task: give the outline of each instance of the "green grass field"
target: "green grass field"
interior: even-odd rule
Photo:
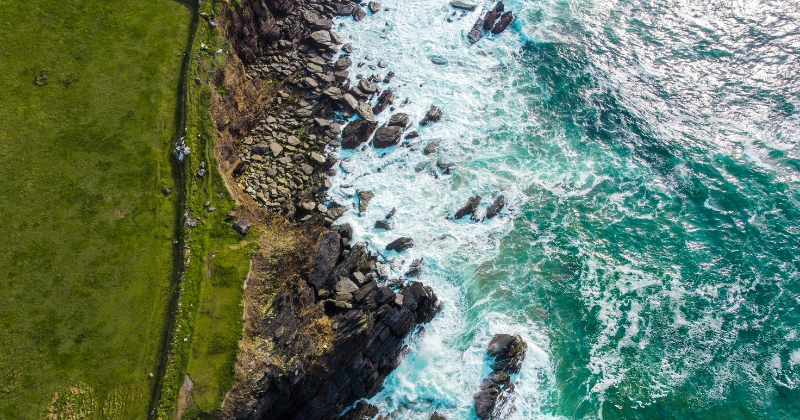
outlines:
[[[185,5],[172,0],[116,2],[34,0],[30,1],[0,0],[0,197],[0,419],[32,419],[54,414],[61,418],[146,418],[153,380],[148,377],[158,363],[172,268],[172,244],[176,220],[174,196],[166,197],[160,192],[174,183],[168,152],[173,139],[182,54],[187,42],[191,13]]]

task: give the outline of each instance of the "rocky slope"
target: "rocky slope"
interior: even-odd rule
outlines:
[[[391,82],[390,75],[349,86],[347,68],[352,64],[347,58],[332,62],[335,51],[348,49],[331,29],[333,15],[350,15],[360,21],[367,13],[355,3],[318,0],[243,0],[236,6],[224,2],[221,15],[209,25],[218,25],[235,53],[212,82],[216,87],[211,108],[219,130],[216,152],[224,177],[239,205],[235,219],[247,219],[266,232],[258,240],[262,247],[252,265],[245,292],[245,332],[236,368],[238,379],[224,401],[221,418],[246,419],[334,419],[360,398],[372,396],[379,390],[386,376],[401,362],[404,338],[419,324],[430,321],[440,307],[433,290],[419,283],[389,282],[376,255],[369,254],[361,244],[350,245],[352,233],[348,227],[334,227],[332,222],[348,209],[324,206],[326,179],[336,162],[325,154],[327,148],[366,143],[377,128],[373,113],[383,111],[395,98],[377,85]],[[377,142],[387,145],[398,141],[409,122],[402,115]],[[367,125],[351,123],[342,133],[343,118],[358,114]],[[369,103],[375,98],[380,98],[374,108]]]

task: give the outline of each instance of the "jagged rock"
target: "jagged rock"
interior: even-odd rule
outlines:
[[[491,367],[495,370],[504,370],[510,373],[518,373],[524,360],[527,349],[527,345],[519,335],[497,334],[491,340],[487,348],[488,352],[495,360]]]
[[[239,218],[233,225],[234,229],[236,230],[243,235],[247,235],[248,234],[251,227],[251,224],[248,220]]]
[[[359,401],[354,408],[350,410],[346,413],[339,417],[339,420],[372,420],[379,412],[378,408],[374,406],[363,401]]]
[[[405,276],[412,277],[418,277],[421,273],[423,266],[423,262],[424,262],[423,258],[419,258],[413,260],[409,267],[409,268],[405,274]]]
[[[336,15],[341,16],[348,16],[353,14],[353,9],[354,9],[353,5],[349,3],[344,3],[346,4],[342,4],[336,5]]]
[[[390,83],[390,82],[395,75],[396,74],[392,71],[389,71],[383,80],[383,83]]]
[[[474,404],[477,416],[479,420],[498,420],[504,418],[503,413],[510,411],[506,405],[514,388],[507,373],[503,372],[499,374],[494,372],[487,378],[485,378],[481,384],[480,389],[474,396]],[[496,379],[498,382],[491,380]],[[506,374],[504,378],[502,374]]]
[[[469,198],[464,206],[455,213],[455,219],[460,219],[467,215],[474,215],[474,213],[481,200],[481,196],[477,195]]]
[[[334,68],[338,70],[344,70],[348,68],[352,65],[352,61],[349,57],[349,56],[344,55],[339,58],[334,64]]]
[[[359,82],[358,89],[365,97],[377,92],[378,88],[375,84],[363,77]]]
[[[473,44],[479,41],[483,34],[483,30],[484,20],[481,18],[479,18],[468,33],[468,40]]]
[[[389,250],[394,250],[398,252],[401,252],[406,249],[413,247],[414,243],[413,239],[408,237],[401,237],[387,244],[386,249]]]
[[[343,99],[344,92],[339,88],[334,86],[331,86],[322,91],[322,94],[327,96],[332,100],[337,101]]]
[[[392,210],[386,215],[385,219],[391,219],[396,213],[396,208],[392,208]]]
[[[440,144],[440,143],[439,139],[430,143],[424,148],[423,152],[425,155],[429,155],[435,153]]]
[[[372,108],[373,114],[378,114],[382,112],[389,104],[393,104],[396,98],[394,94],[391,90],[387,89],[380,94],[378,98],[377,104]]]
[[[342,133],[342,141],[341,146],[345,149],[354,149],[368,140],[377,127],[378,123],[373,121],[372,122],[361,119],[357,120],[353,121],[346,126]]]
[[[501,16],[499,20],[492,29],[491,32],[495,34],[498,34],[504,31],[510,24],[514,19],[513,13],[510,11],[505,13]]]
[[[447,418],[443,416],[436,412],[435,412],[430,416],[429,420],[447,420]]]
[[[451,0],[450,5],[455,8],[462,9],[470,11],[474,11],[476,9],[477,5],[465,3],[460,1],[452,1]]]
[[[353,46],[352,45],[348,43],[349,44],[345,44],[342,46],[342,50],[349,54],[352,54],[354,50]]]
[[[366,17],[366,12],[358,5],[353,5],[352,16],[353,16],[355,21],[358,22],[362,20]]]
[[[497,197],[491,206],[487,209],[486,214],[486,218],[490,219],[494,217],[504,208],[505,204],[505,197],[501,195],[501,196]]]
[[[342,97],[342,99],[349,108],[351,110],[355,112],[357,110],[359,106],[359,102],[352,94],[348,93],[344,93]]]
[[[310,272],[308,280],[308,284],[318,290],[324,286],[327,279],[330,277],[338,259],[341,248],[341,238],[339,234],[333,231],[326,231],[319,237],[316,247],[316,253],[310,263]]]
[[[405,135],[406,140],[407,139],[411,139],[419,137],[419,133],[416,131],[412,131]]]
[[[330,32],[327,30],[320,30],[311,33],[307,40],[317,47],[326,48],[330,47],[332,41]]]
[[[397,126],[385,126],[387,127],[382,127],[377,130],[373,139],[373,145],[377,148],[385,148],[396,145],[399,142],[401,134],[401,128]]]
[[[358,115],[363,119],[370,122],[375,122],[375,118],[372,109],[368,103],[364,102],[359,102],[355,110]]]
[[[307,10],[302,13],[302,15],[305,21],[310,25],[312,29],[330,29],[332,25],[332,21],[323,17],[311,10]]]
[[[381,10],[380,9],[381,5],[378,2],[372,1],[368,3],[368,7],[371,13],[375,14],[376,13]]]
[[[404,113],[397,113],[391,117],[387,125],[390,126],[397,126],[404,130],[409,124],[409,115]]]
[[[390,222],[386,220],[378,220],[377,222],[376,220],[374,227],[377,229],[391,230],[391,222]]]
[[[420,122],[421,125],[426,125],[430,122],[437,122],[441,119],[442,111],[436,106],[432,105],[428,112],[427,112],[425,116]]]
[[[491,11],[487,12],[484,18],[483,30],[487,31],[491,30],[494,26],[498,18],[504,10],[504,5],[502,1],[499,1]]]
[[[366,210],[368,206],[368,204],[375,195],[372,191],[366,190],[360,190],[357,192],[358,202],[359,214],[363,214]]]

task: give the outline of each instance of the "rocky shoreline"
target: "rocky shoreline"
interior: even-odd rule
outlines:
[[[211,100],[220,140],[216,148],[220,169],[240,208],[231,214],[234,227],[245,235],[252,224],[276,232],[269,238],[286,238],[286,244],[263,243],[247,279],[245,295],[245,332],[236,366],[237,381],[224,399],[221,417],[241,419],[335,419],[358,400],[376,395],[387,375],[401,362],[404,352],[403,340],[420,324],[431,321],[441,306],[433,290],[416,281],[390,280],[377,254],[369,253],[363,244],[351,244],[352,228],[333,224],[346,211],[364,212],[374,193],[359,190],[354,209],[325,206],[325,190],[332,185],[327,177],[336,175],[336,160],[327,153],[337,148],[354,149],[371,142],[374,148],[387,148],[419,136],[407,114],[395,113],[386,125],[379,127],[374,115],[394,109],[395,95],[390,86],[394,73],[381,61],[356,65],[379,73],[357,78],[359,83],[350,86],[351,48],[331,29],[334,16],[351,16],[356,22],[382,10],[378,3],[361,4],[332,0],[242,0],[240,4],[224,3],[221,17],[207,22],[218,26],[232,47],[231,63],[212,80],[218,94]],[[372,418],[378,413],[375,408],[361,403],[346,418]],[[418,124],[425,125],[439,121],[443,112],[433,104]],[[386,247],[400,253],[415,244],[411,238],[399,238]],[[420,275],[422,259],[415,260],[405,277],[412,278]],[[376,227],[391,229],[390,214]],[[426,154],[436,152],[436,141],[424,149]],[[502,197],[495,202],[495,215],[504,205]]]

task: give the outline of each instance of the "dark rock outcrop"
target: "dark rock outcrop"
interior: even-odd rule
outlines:
[[[393,250],[399,252],[401,252],[406,249],[410,248],[414,246],[414,242],[412,238],[406,237],[401,237],[387,244],[386,249],[389,250]]]
[[[342,415],[338,420],[373,420],[380,410],[376,407],[363,401],[359,401],[353,408]]]
[[[485,217],[490,219],[496,216],[505,206],[505,197],[501,195],[501,196],[497,197],[491,206],[487,209]]]
[[[357,193],[359,214],[363,214],[366,210],[370,201],[374,198],[375,194],[369,190],[359,190]]]
[[[484,19],[479,18],[468,33],[468,40],[473,44],[477,43],[481,38],[483,34]]]
[[[481,200],[481,196],[477,195],[469,198],[464,206],[455,213],[455,219],[460,219],[467,215],[471,215],[474,216],[474,213]]]
[[[430,143],[424,148],[423,152],[425,155],[429,155],[435,153],[440,144],[440,143],[439,139]]]
[[[251,224],[248,220],[244,219],[238,219],[233,225],[234,229],[238,231],[241,235],[246,235],[250,232]]]
[[[482,382],[479,390],[474,396],[474,401],[477,417],[482,420],[498,420],[504,418],[514,410],[513,399],[514,386],[511,380],[510,373],[518,373],[525,356],[527,345],[519,335],[497,334],[492,339],[487,347],[487,351],[493,359],[492,367],[493,371]]]
[[[393,146],[397,144],[401,136],[401,128],[397,126],[386,126],[378,129],[375,133],[373,141],[373,145],[377,148],[385,148]]]
[[[257,331],[261,353],[268,355],[261,379],[253,379],[245,393],[241,382],[234,387],[236,402],[226,401],[222,417],[242,419],[332,420],[357,400],[375,395],[386,377],[400,362],[405,336],[419,324],[429,322],[439,309],[440,304],[431,289],[416,281],[396,292],[369,279],[378,276],[362,247],[354,247],[335,268],[329,270],[330,252],[334,247],[331,232],[324,232],[318,243],[319,247],[310,265],[315,278],[327,278],[323,286],[317,291],[303,275],[293,275],[277,291]],[[345,418],[361,419],[375,414],[375,408],[358,404]],[[366,280],[361,287],[350,279],[357,277]]]
[[[378,98],[377,104],[372,109],[374,114],[378,114],[382,112],[388,105],[393,104],[396,98],[393,92],[389,89],[382,91]]]
[[[504,5],[502,1],[499,1],[493,9],[486,13],[484,17],[484,21],[483,30],[487,31],[491,30],[494,26],[497,20],[500,16],[504,10]]]
[[[373,121],[367,121],[362,119],[358,119],[349,123],[342,132],[342,140],[341,144],[343,149],[353,149],[366,142],[375,130],[377,127],[378,123]]]
[[[387,124],[389,126],[395,126],[399,127],[404,130],[409,124],[410,119],[408,114],[404,113],[397,113],[392,116]]]
[[[469,11],[474,11],[478,5],[466,3],[459,1],[451,1],[450,4],[452,7]]]
[[[420,122],[420,124],[424,126],[431,122],[437,122],[441,119],[442,115],[442,111],[436,106],[432,105],[429,110]]]
[[[488,354],[494,358],[494,362],[492,365],[493,370],[503,370],[512,373],[518,373],[524,360],[527,349],[527,345],[519,335],[497,334],[490,342],[487,348]]]
[[[511,23],[514,19],[513,13],[510,11],[505,13],[501,16],[499,20],[492,29],[491,32],[495,34],[498,34],[504,31]]]

